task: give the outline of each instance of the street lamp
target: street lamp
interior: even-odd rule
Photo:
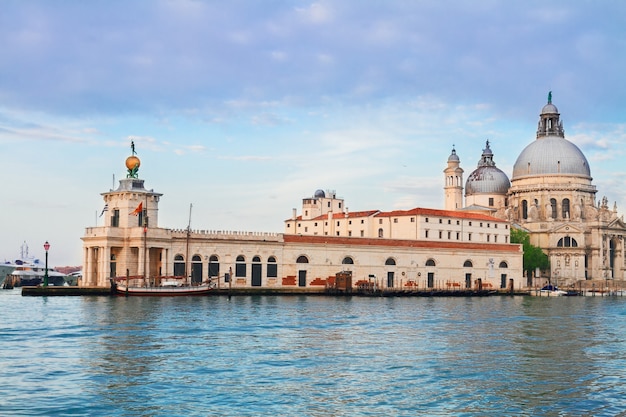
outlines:
[[[44,244],[45,254],[45,269],[43,285],[46,287],[48,286],[48,253],[50,246],[49,242],[47,240]]]

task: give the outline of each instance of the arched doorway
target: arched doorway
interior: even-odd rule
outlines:
[[[185,276],[185,261],[183,255],[177,254],[179,255],[175,255],[174,260],[174,270],[173,272],[174,276]]]
[[[194,284],[198,284],[202,282],[202,277],[203,269],[202,260],[200,255],[194,255],[192,258],[192,262],[191,281],[192,285]]]
[[[302,267],[298,266],[298,286],[303,287],[307,286],[306,285],[307,278],[306,277],[307,273],[306,269],[299,269]],[[308,264],[309,262],[308,258],[306,256],[302,255],[297,258],[296,263],[299,264]]]
[[[254,256],[252,259],[252,263],[251,267],[252,267],[251,285],[254,286],[261,286],[262,284],[262,269],[261,258],[258,256]]]

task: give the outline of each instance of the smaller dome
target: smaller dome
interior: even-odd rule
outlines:
[[[481,166],[471,173],[466,182],[465,193],[467,195],[482,194],[507,194],[510,187],[510,181],[506,174],[498,168],[494,166]]]
[[[453,146],[453,148],[452,151],[448,159],[448,162],[460,162],[460,159],[456,153],[456,151]]]
[[[325,192],[323,190],[319,189],[315,191],[314,196],[316,198],[325,198]]]
[[[541,114],[559,114],[557,107],[551,103],[547,103],[542,109]]]

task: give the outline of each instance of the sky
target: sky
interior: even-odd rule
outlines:
[[[0,10],[0,260],[16,259],[25,241],[32,256],[44,259],[43,242],[50,241],[49,266],[82,265],[82,237],[87,227],[102,226],[103,196],[127,175],[124,163],[134,141],[146,187],[163,194],[159,207],[159,227],[184,229],[191,218],[191,229],[282,232],[286,218],[318,189],[335,190],[351,211],[444,207],[444,167],[454,145],[467,178],[478,162],[488,139],[497,166],[509,176],[520,152],[535,139],[539,114],[551,90],[568,139],[578,146],[588,158],[598,199],[605,195],[621,215],[626,209],[625,165],[626,139],[626,1],[571,1],[341,0],[118,1],[2,0]]]

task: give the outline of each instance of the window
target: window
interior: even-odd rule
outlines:
[[[209,259],[209,265],[208,269],[209,277],[218,277],[219,275],[219,260],[217,256],[216,255],[212,255]]]
[[[342,264],[354,264],[354,262],[352,258],[348,256],[347,256],[342,260]]]
[[[569,218],[570,208],[570,200],[566,198],[562,200],[562,215],[563,219],[567,219]]]
[[[525,200],[523,200],[522,203],[522,218],[524,219],[528,219],[528,202]]]
[[[318,225],[317,221],[316,223],[315,221],[314,226],[317,227]]]
[[[472,222],[470,220],[468,223],[469,226],[472,226]]]
[[[425,230],[425,238],[428,238],[429,236],[429,230]]]
[[[425,264],[425,266],[432,266],[432,267],[436,266],[435,261],[432,259],[428,259]]]
[[[385,265],[396,265],[396,261],[392,258],[388,258],[385,262]]]
[[[340,226],[340,221],[337,221],[337,226]]]
[[[413,222],[411,223],[415,222],[415,218],[413,217],[411,217],[410,220],[410,222]]]
[[[351,219],[350,221],[349,219],[348,224],[351,225],[352,223]]]
[[[494,205],[494,200],[491,196],[488,200],[488,203],[490,207],[493,207]]]
[[[499,268],[508,268],[508,264],[504,261],[502,261],[501,263],[500,261]]]
[[[442,224],[443,223],[443,219],[439,219],[439,224]]]
[[[383,237],[383,230],[384,229],[380,228],[378,230],[378,237],[381,238]]]
[[[483,227],[483,223],[481,221],[479,224],[479,227],[483,228],[481,227]]]
[[[457,225],[460,225],[460,221],[458,219],[456,222]]]
[[[442,231],[440,231],[438,232],[439,238],[440,240],[442,237]]]
[[[497,243],[498,237],[498,235],[494,235],[494,243]]]
[[[361,224],[364,224],[364,219],[361,219]]]
[[[351,237],[352,235],[352,231],[348,231],[348,236]]]
[[[360,230],[360,237],[364,237],[364,230]]]
[[[468,233],[468,241],[469,241],[473,240],[470,238],[472,238],[472,234],[470,233]]]
[[[174,260],[174,271],[173,271],[175,276],[185,276],[185,270],[186,268],[183,255],[178,254],[180,255],[175,255]]]
[[[308,263],[309,261],[307,257],[303,255],[302,255],[297,258],[296,263]]]
[[[490,242],[490,236],[488,233],[486,236],[487,242]]]
[[[382,224],[383,220],[381,219],[379,219],[379,224]]]
[[[305,233],[308,232],[308,227],[305,227],[304,230]]]
[[[460,238],[460,234],[458,231],[456,234],[456,240],[459,240]]]
[[[463,267],[467,267],[469,268],[473,267],[473,263],[469,260],[466,260],[463,265]]]
[[[277,269],[277,262],[275,257],[271,255],[268,259],[267,268],[267,277],[276,277],[278,276]]]
[[[112,211],[111,222],[111,227],[119,227],[119,209],[115,209]]]
[[[429,222],[429,218],[425,218],[425,223],[428,223]]]
[[[578,247],[577,241],[574,239],[568,236],[565,237],[560,239],[557,244],[557,247]]]
[[[236,265],[235,276],[238,277],[245,277],[246,275],[246,270],[245,257],[241,255],[238,255],[236,259]]]
[[[451,224],[451,220],[449,218],[448,220],[448,224],[450,225]]]
[[[393,222],[396,223],[398,223],[398,218],[394,218]]]
[[[452,239],[451,238],[451,232],[449,231],[448,230],[447,235],[448,240]]]

